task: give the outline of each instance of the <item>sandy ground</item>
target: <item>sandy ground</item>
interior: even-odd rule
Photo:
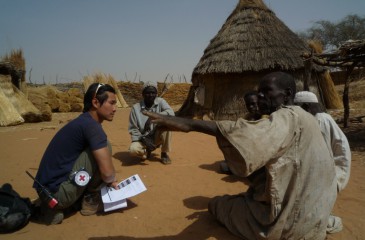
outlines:
[[[148,190],[128,200],[128,208],[110,213],[85,217],[77,213],[66,218],[61,225],[47,226],[31,222],[25,227],[15,233],[0,235],[0,239],[79,239],[102,240],[110,239],[114,240],[149,239],[222,239],[227,240],[239,239],[232,235],[223,227],[214,220],[207,210],[209,199],[216,195],[235,194],[245,191],[248,187],[237,178],[219,173],[219,163],[223,156],[216,144],[214,137],[196,133],[173,133],[173,150],[170,155],[172,159],[172,165],[163,165],[157,160],[161,151],[157,150],[154,159],[142,162],[138,159],[129,157],[127,150],[131,141],[127,131],[127,125],[129,109],[119,109],[113,122],[105,122],[103,126],[113,146],[113,162],[120,180],[138,173]],[[53,115],[53,122],[47,122],[0,128],[0,159],[1,163],[0,174],[0,184],[8,182],[24,197],[36,198],[36,193],[32,188],[32,180],[25,174],[26,169],[35,175],[41,158],[48,143],[57,131],[68,121],[75,117],[80,113],[60,113]],[[365,164],[364,151],[353,151],[352,171],[349,184],[345,190],[340,193],[333,211],[335,215],[341,216],[345,227],[342,232],[328,236],[328,239],[365,239],[365,186]]]

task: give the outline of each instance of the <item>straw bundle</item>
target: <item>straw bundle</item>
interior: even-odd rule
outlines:
[[[308,44],[310,48],[315,52],[313,53],[322,53],[323,51],[323,47],[321,43],[319,41],[315,40],[312,40],[308,41]]]
[[[82,112],[83,110],[83,99],[82,99],[76,96],[80,96],[78,94],[74,95],[71,95],[75,93],[72,90],[70,95],[70,91],[68,91],[69,97],[67,101],[70,106],[70,112]]]
[[[0,89],[0,126],[9,126],[16,125],[20,124],[24,122],[24,120],[10,101],[3,91],[1,87]],[[0,75],[0,84],[5,81],[10,81],[10,76]]]
[[[339,109],[343,108],[343,105],[341,100],[335,88],[335,86],[330,74],[328,70],[327,70],[322,73],[321,72],[321,77],[319,83],[319,85],[322,91],[323,99],[326,108],[331,109]],[[323,46],[320,42],[315,40],[312,40],[308,42],[309,47],[317,54],[321,54],[323,50]]]
[[[128,105],[125,100],[119,89],[117,84],[115,80],[109,75],[109,84],[116,90],[116,94],[119,101],[120,107],[125,108],[129,107],[128,106]]]
[[[74,112],[82,112],[84,107],[83,103],[72,103],[70,104],[71,110],[69,111]]]
[[[12,84],[10,75],[9,77],[5,77],[1,78],[0,85],[1,88],[3,93],[16,110],[22,117],[25,121],[26,122],[37,122],[41,121],[41,114],[39,110],[29,101],[21,91]]]
[[[69,96],[73,96],[81,100],[82,103],[83,101],[83,99],[84,95],[81,90],[82,89],[76,88],[71,88],[67,90],[67,94],[68,92]]]
[[[343,105],[341,100],[336,90],[330,74],[328,70],[321,74],[321,80],[319,83],[320,86],[323,94],[324,101],[326,108],[331,109],[342,109]]]
[[[39,122],[43,121],[43,119],[41,111],[32,104],[27,98],[24,94],[24,93],[14,86],[13,85],[14,95],[18,100],[14,105],[17,110],[21,115],[24,118],[25,122]]]
[[[60,105],[58,111],[61,112],[69,112],[71,111],[71,107],[70,104],[64,102],[60,102]]]
[[[92,83],[96,82],[92,76],[88,75],[86,76],[84,76],[83,79],[83,84],[85,92],[86,92],[89,87]]]
[[[79,89],[75,88],[71,88],[64,92],[59,90],[53,86],[48,85],[46,86],[37,87],[33,88],[29,88],[29,98],[33,103],[33,104],[37,105],[40,110],[44,105],[48,105],[52,112],[81,112],[83,109],[83,95]]]
[[[70,106],[68,107],[60,107],[60,111],[63,112],[69,109],[69,112],[81,112],[83,109],[83,94],[80,89],[76,88],[71,88],[66,91],[68,92],[63,93],[60,98],[63,102],[68,104]]]
[[[28,89],[29,100],[40,109],[44,109],[46,112],[47,108],[45,105],[49,106],[48,110],[49,109],[53,112],[54,112],[58,111],[60,105],[60,101],[57,97],[57,93],[59,92],[55,87],[46,85],[48,86],[35,87],[29,88]]]

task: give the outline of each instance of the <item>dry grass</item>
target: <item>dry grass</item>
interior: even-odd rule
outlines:
[[[73,87],[68,89],[65,87],[63,91],[59,90],[54,86],[48,85],[42,86],[36,86],[28,87],[28,91],[29,99],[35,106],[43,112],[48,112],[46,113],[55,112],[81,112],[83,108],[83,92],[78,88]]]
[[[12,50],[10,53],[3,56],[1,60],[4,61],[11,62],[17,69],[24,70],[25,72],[26,67],[25,60],[23,56],[23,52],[22,49],[18,49],[16,50]],[[25,78],[21,80],[24,81],[25,81]]]
[[[28,85],[29,98],[40,110],[52,108],[52,112],[82,111],[84,88],[89,86],[91,82],[97,81],[98,82],[104,82],[110,79],[101,79],[99,74],[95,79],[91,77],[82,83],[80,82],[67,83],[51,85]],[[191,84],[185,83],[174,83],[169,85],[168,90],[164,92],[163,97],[171,106],[175,111],[179,109],[187,97]],[[115,82],[114,86],[118,88],[122,98],[123,98],[128,106],[131,106],[142,99],[142,83],[136,83],[120,81],[121,82]],[[158,95],[160,96],[166,87],[164,83],[158,83]],[[69,105],[69,106],[62,105],[64,104]]]
[[[316,53],[322,53],[323,51],[323,47],[320,41],[316,40],[311,40],[309,41],[308,42],[308,46]]]

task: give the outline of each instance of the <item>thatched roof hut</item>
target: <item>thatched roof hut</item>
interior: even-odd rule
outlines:
[[[306,44],[294,33],[260,0],[240,0],[236,7],[217,34],[210,42],[199,62],[193,71],[192,78],[193,85],[188,98],[177,114],[181,116],[200,117],[207,114],[212,120],[229,119],[234,120],[244,115],[245,111],[243,96],[246,92],[254,89],[262,76],[273,71],[282,71],[294,74],[299,90],[303,88],[303,81],[305,77],[305,68],[301,54],[310,51]],[[315,73],[309,83],[310,90],[318,93],[317,81]]]
[[[0,122],[0,126],[5,126],[16,125],[25,122],[38,122],[42,120],[42,116],[40,111],[28,100],[24,93],[17,88],[18,87],[13,84],[14,80],[14,73],[22,72],[12,64],[7,62],[0,62]]]
[[[24,58],[22,49],[16,49],[14,50],[2,57],[2,60],[0,66],[0,70],[4,75],[4,71],[7,74],[11,75],[11,80],[13,85],[15,86],[27,96],[27,87],[25,79],[26,67],[25,58]]]
[[[1,61],[0,64],[0,74],[5,75],[7,75],[11,77],[11,81],[13,85],[20,89],[23,84],[22,83],[22,79],[25,73],[25,70],[20,68],[19,68],[12,63],[8,61]]]

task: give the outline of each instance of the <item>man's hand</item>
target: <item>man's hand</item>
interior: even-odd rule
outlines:
[[[107,186],[113,188],[117,190],[120,189],[118,185],[118,183],[119,182],[115,181],[114,182],[107,184]]]
[[[156,148],[156,147],[153,141],[150,137],[146,136],[143,137],[139,140],[145,145],[147,150],[151,152],[155,150]]]

